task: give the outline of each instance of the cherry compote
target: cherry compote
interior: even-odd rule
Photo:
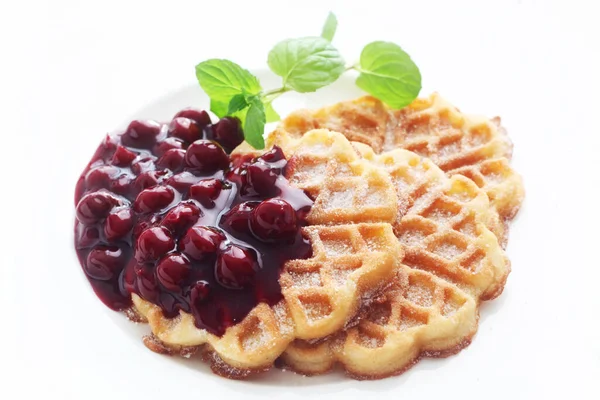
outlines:
[[[206,111],[187,109],[180,112],[166,125],[152,121],[133,121],[122,134],[106,136],[78,181],[75,196],[76,211],[75,246],[83,270],[99,298],[110,308],[119,310],[131,307],[131,292],[159,306],[167,318],[175,317],[182,311],[193,314],[197,327],[221,336],[228,327],[238,323],[261,301],[273,305],[282,299],[279,276],[285,261],[311,257],[311,246],[299,229],[306,225],[305,217],[313,204],[304,192],[290,185],[282,174],[287,162],[281,149],[276,147],[257,158],[243,157],[232,158],[227,154],[244,139],[238,119],[225,118],[213,125]]]

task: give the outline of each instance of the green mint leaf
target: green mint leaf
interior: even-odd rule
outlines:
[[[283,78],[284,87],[288,86],[298,92],[312,92],[337,80],[344,71],[344,60],[336,49],[326,39],[319,37],[306,37],[302,38],[285,40],[275,45],[268,55],[268,65],[273,72]]]
[[[333,12],[329,12],[325,23],[322,29],[321,37],[325,39],[330,42],[332,41],[336,31],[337,27],[337,19],[334,13]]]
[[[211,98],[210,103],[210,109],[217,117],[222,118],[228,115],[228,104],[229,103],[216,100],[213,98]]]
[[[239,66],[239,65],[228,60],[220,59],[211,59],[200,63],[196,67],[196,76],[201,87],[211,99],[229,104],[231,98],[238,94],[255,95],[261,92],[262,88],[257,78],[248,71]]]
[[[268,103],[264,104],[266,119],[267,123],[279,121],[281,118],[279,114],[275,111],[272,105],[272,103]]]
[[[246,96],[243,94],[239,94],[232,97],[228,105],[227,115],[231,115],[247,107],[248,105],[247,101],[246,100]]]
[[[376,41],[365,46],[360,57],[360,74],[356,81],[357,86],[395,109],[399,109],[411,103],[418,95],[421,89],[421,75],[419,70],[408,54],[397,45],[390,42]]]
[[[266,121],[265,109],[262,101],[258,98],[254,98],[251,102],[246,114],[243,127],[245,139],[251,146],[257,149],[263,149],[265,146],[263,135]]]

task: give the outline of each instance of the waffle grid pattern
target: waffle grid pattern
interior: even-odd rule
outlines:
[[[405,252],[399,287],[387,292],[380,301],[368,308],[358,325],[323,342],[293,341],[282,358],[291,369],[307,374],[324,373],[339,361],[351,376],[361,379],[372,379],[402,372],[424,355],[441,356],[455,352],[469,343],[477,328],[478,305],[481,300],[493,298],[500,294],[510,269],[510,265],[496,238],[485,225],[491,213],[487,197],[471,180],[459,175],[449,177],[431,161],[405,150],[398,149],[378,155],[366,146],[357,145],[357,149],[363,157],[390,174],[398,193],[399,218],[394,225],[394,231]]]
[[[382,102],[367,96],[313,111],[300,110],[289,115],[281,124],[281,128],[298,137],[311,129],[325,128],[341,132],[351,140],[370,145],[377,153],[402,148],[431,159],[450,176],[460,174],[474,180],[476,184],[486,192],[497,215],[492,217],[488,226],[497,236],[504,247],[507,242],[509,221],[516,215],[523,200],[524,194],[522,179],[511,167],[509,161],[512,155],[512,145],[498,118],[491,119],[463,114],[435,92],[427,98],[415,100],[410,106],[398,111],[388,110]]]

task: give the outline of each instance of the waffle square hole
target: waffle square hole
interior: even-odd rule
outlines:
[[[402,127],[407,135],[414,135],[429,134],[430,128],[431,116],[425,114],[418,115],[412,116],[404,122]]]
[[[349,232],[344,232],[340,230],[336,230],[332,232],[321,233],[321,240],[324,247],[326,257],[337,257],[352,254],[356,252],[352,243],[352,239]]]
[[[400,319],[399,324],[399,328],[402,332],[412,328],[427,324],[428,323],[429,315],[424,312],[418,311],[404,304],[401,309]]]
[[[360,325],[358,328],[357,343],[362,346],[368,348],[377,348],[382,346],[385,342],[385,338],[384,334],[373,329],[366,329]]]
[[[435,182],[427,182],[420,186],[412,195],[413,202],[410,210],[414,212],[418,212],[423,209],[427,207],[431,202],[435,200],[437,193],[439,193],[439,189],[436,188]]]
[[[311,320],[316,320],[324,318],[330,315],[332,311],[332,307],[328,297],[324,294],[307,294],[298,296],[299,300],[307,318]]]
[[[477,249],[479,250],[476,251],[466,259],[461,262],[461,266],[466,269],[473,273],[478,273],[483,266],[484,261],[485,257],[485,253],[481,250]]]
[[[492,137],[492,133],[489,126],[486,124],[482,124],[474,127],[470,130],[470,137],[469,144],[474,147],[476,146],[480,146],[491,141]]]
[[[411,219],[402,222],[399,229],[398,239],[401,243],[408,246],[418,246],[422,245],[426,237],[434,233],[437,228],[427,220],[415,219]]]
[[[268,340],[268,336],[265,330],[262,322],[256,317],[252,317],[244,321],[244,329],[239,330],[243,333],[239,337],[240,344],[242,348],[246,351],[253,351],[258,349],[265,345]]]
[[[428,147],[428,143],[426,142],[419,142],[415,143],[408,143],[403,147],[407,150],[411,151],[416,154],[423,157],[428,157],[431,153]]]
[[[362,261],[358,260],[348,261],[345,260],[344,262],[337,261],[333,263],[332,268],[328,272],[330,275],[333,282],[336,286],[342,286],[346,284],[350,278],[349,277],[353,272],[362,267]]]
[[[444,302],[442,307],[440,311],[443,316],[448,317],[452,315],[458,311],[465,303],[466,299],[457,293],[453,289],[447,288],[444,292]]]
[[[485,184],[484,176],[472,166],[468,167],[464,167],[459,169],[452,173],[455,174],[459,174],[463,176],[464,176],[472,181],[480,188],[482,188]]]
[[[404,297],[418,307],[430,307],[434,304],[435,286],[429,279],[425,279],[423,275],[411,275],[409,278],[409,285]]]
[[[455,233],[449,233],[438,239],[428,245],[430,251],[448,260],[452,260],[458,257],[466,251],[468,244],[466,240],[459,235]]]
[[[439,146],[437,154],[439,158],[449,157],[459,153],[462,149],[460,139],[462,137],[453,135],[451,136],[447,136],[440,139]]]
[[[322,184],[326,177],[327,169],[327,163],[315,163],[308,160],[304,160],[299,157],[293,157],[288,164],[286,175],[292,184],[302,187],[313,186],[317,186]]]
[[[392,181],[397,192],[402,193],[408,191],[411,185],[412,181],[407,175],[404,170],[397,170],[391,174]]]
[[[290,271],[287,275],[291,279],[293,287],[315,287],[322,286],[322,283],[320,273],[317,271],[305,271],[307,272]]]
[[[331,190],[324,198],[324,207],[326,210],[339,209],[352,209],[354,206],[354,201],[356,189],[352,187],[343,188],[335,189]]]
[[[385,156],[381,156],[379,160],[378,166],[382,167],[384,169],[389,172],[394,171],[399,167],[399,166],[395,158],[389,155]]]
[[[474,199],[478,194],[472,184],[466,180],[455,177],[453,177],[451,181],[451,186],[446,194],[456,201],[463,202],[468,202]]]
[[[376,208],[381,207],[386,205],[384,194],[385,189],[386,188],[369,181],[369,186],[365,194],[361,196],[357,199],[360,207],[372,208]]]
[[[449,220],[459,214],[461,210],[461,206],[453,202],[443,199],[437,199],[434,203],[423,212],[421,214],[424,218],[430,219],[437,223],[442,224],[448,223]]]
[[[453,228],[457,231],[469,237],[473,238],[477,237],[479,233],[473,216],[470,216],[462,221],[456,226]]]
[[[492,162],[487,162],[482,165],[480,169],[481,174],[485,177],[486,181],[493,183],[498,183],[502,181],[505,177],[507,171],[508,165],[503,165],[503,163],[499,161],[490,161]]]
[[[391,316],[391,305],[387,300],[385,302],[373,304],[367,314],[366,318],[371,322],[375,324],[383,326],[388,324]]]
[[[455,113],[451,113],[449,109],[445,109],[440,111],[439,115],[436,121],[436,126],[437,130],[446,130],[452,128],[459,129],[464,123],[463,119]]]
[[[367,247],[370,251],[387,251],[390,245],[388,238],[384,229],[378,226],[374,226],[364,225],[359,228],[360,233],[363,239],[366,243]]]

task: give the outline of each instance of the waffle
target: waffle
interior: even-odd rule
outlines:
[[[314,128],[325,128],[341,132],[351,140],[367,144],[378,153],[396,148],[403,148],[432,159],[440,168],[450,175],[461,174],[471,179],[486,192],[495,211],[488,224],[505,247],[507,240],[507,224],[517,213],[524,197],[522,178],[508,165],[512,152],[512,145],[498,118],[490,119],[464,114],[436,93],[425,99],[418,99],[406,108],[396,111],[390,110],[377,99],[367,96],[313,111],[301,110],[291,114],[282,122],[281,128],[295,135],[300,135]]]
[[[252,373],[268,369],[294,339],[312,340],[325,337],[352,325],[359,310],[384,292],[396,279],[403,251],[393,232],[393,224],[397,219],[397,196],[389,175],[362,158],[343,135],[320,131],[304,136],[300,141],[288,141],[283,148],[294,170],[307,172],[311,167],[310,179],[302,179],[315,201],[307,219],[311,225],[303,229],[303,233],[311,242],[313,255],[310,259],[289,261],[284,265],[280,280],[284,300],[273,306],[261,303],[250,312],[244,320],[228,329],[223,336],[218,337],[196,327],[192,315],[181,312],[175,319],[165,318],[159,307],[134,295],[135,313],[150,324],[152,335],[145,338],[145,344],[154,351],[187,355],[199,351],[209,360],[215,373],[234,378],[242,378]],[[236,154],[249,153],[248,148],[242,146]]]
[[[486,193],[462,175],[448,176],[431,161],[408,151],[399,149],[377,155],[365,145],[355,145],[366,158],[389,173],[397,189],[399,216],[394,225],[394,231],[405,252],[397,286],[386,292],[377,302],[366,309],[358,325],[320,342],[296,340],[288,347],[281,360],[292,369],[305,374],[324,373],[339,362],[352,377],[363,379],[372,379],[400,373],[412,365],[422,356],[444,356],[458,351],[469,343],[477,328],[479,301],[495,298],[501,293],[510,269],[510,265],[494,234],[486,226],[491,210]]]

